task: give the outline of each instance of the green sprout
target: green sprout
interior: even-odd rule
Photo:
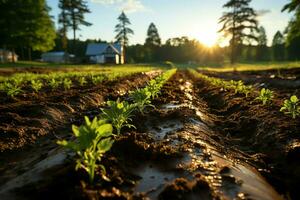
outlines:
[[[152,95],[150,91],[149,93],[147,86],[146,88],[140,89],[138,89],[131,93],[130,97],[132,98],[139,111],[143,114],[143,112],[146,107],[151,105],[151,97]]]
[[[92,83],[95,85],[99,84],[105,80],[105,76],[99,75],[101,76],[92,76]]]
[[[287,115],[291,115],[294,120],[297,116],[299,116],[300,115],[300,111],[299,98],[298,100],[297,96],[294,95],[290,97],[290,99],[285,100],[283,105],[280,110],[280,111],[285,113]]]
[[[260,95],[254,100],[258,100],[262,102],[264,104],[262,105],[266,105],[269,101],[271,101],[274,96],[273,95],[273,91],[272,91],[268,89],[262,88],[260,92]]]
[[[11,83],[9,82],[5,82],[3,88],[3,89],[6,93],[8,96],[13,97],[17,95],[22,92],[22,91],[21,87],[16,84]]]
[[[95,170],[100,168],[102,172],[102,177],[105,178],[106,171],[104,166],[100,164],[97,164],[97,160],[99,163],[105,152],[109,151],[114,141],[111,137],[113,130],[112,125],[105,122],[105,120],[98,120],[96,116],[91,123],[88,117],[85,117],[85,124],[78,127],[74,125],[72,127],[73,133],[76,138],[75,142],[63,140],[56,143],[74,151],[79,157],[76,162],[76,170],[80,169],[84,169],[88,173],[89,177],[90,183],[93,183],[95,176]]]
[[[65,90],[69,90],[71,88],[72,84],[72,80],[71,80],[67,78],[66,77],[63,81],[63,85]]]
[[[87,82],[85,77],[83,76],[82,76],[78,78],[78,83],[79,81],[80,86],[84,86]]]
[[[101,116],[102,117],[111,123],[116,128],[118,136],[120,134],[121,130],[122,127],[126,127],[131,128],[131,127],[136,128],[131,124],[130,124],[132,113],[135,109],[135,105],[134,104],[130,104],[127,102],[126,101],[120,102],[119,98],[117,101],[109,101],[107,102],[108,108],[105,109],[101,109],[102,113]]]
[[[58,88],[61,83],[61,82],[53,78],[51,80],[50,79],[48,83],[49,85],[52,89],[53,90],[57,88]]]
[[[37,92],[43,87],[43,83],[39,80],[31,80],[31,86],[34,91]]]
[[[160,86],[159,82],[154,79],[153,79],[148,83],[147,88],[147,89],[150,93],[151,95],[152,100],[153,99],[157,98],[159,93],[160,93],[161,86]]]

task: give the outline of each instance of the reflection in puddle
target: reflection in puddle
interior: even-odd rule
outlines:
[[[174,120],[169,119],[171,120],[165,120],[161,122],[158,124],[152,121],[150,121],[147,123],[147,127],[148,127],[150,133],[153,134],[156,140],[163,140],[166,136],[167,135],[171,133],[175,132],[183,128],[183,124],[178,120],[174,119]]]

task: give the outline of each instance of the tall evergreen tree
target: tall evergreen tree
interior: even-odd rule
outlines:
[[[289,59],[294,60],[299,60],[300,58],[300,4],[299,0],[292,0],[290,3],[284,6],[283,11],[288,10],[288,12],[296,11],[294,16],[289,23],[288,26],[286,30],[287,34],[286,41],[286,45]]]
[[[291,2],[287,4],[283,7],[282,11],[284,11],[288,10],[288,12],[290,12],[300,9],[300,1],[298,0],[291,0]]]
[[[56,36],[54,24],[49,14],[49,8],[44,0],[29,1],[27,0],[16,0],[12,1],[0,1],[0,41],[1,45],[6,46],[10,48],[22,47],[26,47],[28,50],[28,56],[31,60],[31,50],[42,51],[47,51],[52,49],[55,45],[54,40]]]
[[[151,46],[160,46],[161,44],[161,39],[159,35],[158,30],[154,23],[151,23],[149,26],[147,33],[147,37],[145,43],[146,45]]]
[[[219,32],[224,32],[224,37],[230,37],[230,41],[231,55],[230,57],[231,63],[235,63],[237,58],[238,49],[237,48],[242,46],[244,40],[248,38],[252,39],[257,40],[257,37],[250,33],[257,30],[257,22],[256,17],[257,15],[253,8],[250,7],[249,4],[252,0],[231,0],[222,7],[229,9],[229,12],[225,12],[221,18],[219,19],[219,23],[224,24]]]
[[[68,7],[70,4],[70,0],[59,0],[59,4],[58,7],[59,7],[61,11],[59,15],[58,22],[61,25],[59,29],[58,33],[62,41],[62,48],[65,50],[67,50],[68,42],[67,33],[69,29],[71,26],[71,21],[70,16],[68,13]]]
[[[134,32],[131,28],[127,27],[132,24],[131,23],[129,19],[123,11],[122,11],[121,15],[118,18],[119,23],[115,26],[115,31],[117,34],[115,37],[116,41],[121,43],[123,50],[123,56],[125,62],[125,55],[126,47],[128,46],[129,42],[129,36],[134,34]]]
[[[129,42],[129,35],[130,35],[134,34],[133,30],[128,27],[131,23],[129,19],[123,11],[120,16],[118,18],[119,23],[115,26],[115,31],[117,34],[115,38],[117,41],[121,43],[123,47],[124,47],[128,46]]]
[[[284,38],[283,34],[279,31],[277,31],[273,38],[272,45],[272,59],[276,61],[280,61],[284,60],[285,56],[285,45]]]
[[[70,26],[73,31],[73,44],[75,47],[76,35],[76,31],[80,30],[80,27],[81,25],[86,26],[91,26],[92,24],[86,21],[84,16],[86,13],[90,13],[90,11],[87,5],[87,2],[83,0],[65,0],[63,5],[66,15],[66,21],[65,21],[67,26]]]
[[[269,50],[267,46],[267,37],[265,29],[263,26],[260,26],[258,30],[257,42],[256,55],[256,60],[259,61],[267,61],[269,58]]]

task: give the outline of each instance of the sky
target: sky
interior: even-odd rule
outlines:
[[[144,43],[148,26],[152,22],[156,25],[163,42],[170,38],[184,36],[195,39],[209,46],[214,44],[222,35],[217,33],[220,28],[218,20],[226,10],[221,6],[228,0],[87,0],[91,13],[86,14],[86,20],[94,25],[87,27],[82,26],[78,34],[81,40],[90,39],[99,39],[109,41],[113,41],[115,35],[114,28],[117,23],[117,18],[120,14],[122,10],[126,13],[130,20],[135,34],[130,39],[130,44]],[[274,34],[279,30],[283,32],[292,15],[286,12],[282,13],[281,9],[290,0],[253,0],[250,5],[260,14],[258,18],[260,25],[265,27],[270,45]],[[52,8],[51,13],[57,25],[57,18],[60,11],[58,8],[58,0],[47,0],[48,5]],[[72,35],[70,31],[69,38]]]

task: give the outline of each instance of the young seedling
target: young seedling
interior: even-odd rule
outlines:
[[[88,117],[85,117],[85,124],[78,127],[74,125],[72,127],[73,133],[76,138],[75,142],[63,140],[56,143],[74,151],[79,157],[76,162],[76,170],[83,169],[88,173],[89,177],[90,183],[93,183],[95,175],[95,170],[100,169],[102,172],[102,177],[105,178],[106,171],[104,166],[100,164],[97,164],[97,160],[99,163],[105,152],[109,151],[114,141],[111,137],[113,130],[112,125],[107,123],[103,120],[99,120],[95,117],[91,123]]]
[[[262,102],[264,104],[262,105],[266,105],[269,101],[271,101],[273,97],[273,91],[272,91],[268,89],[262,88],[260,92],[260,95],[254,100],[258,100]]]
[[[105,77],[100,75],[98,76],[92,76],[92,83],[95,85],[99,84],[105,80]]]
[[[39,80],[31,80],[31,86],[34,91],[37,92],[43,87],[43,83]]]
[[[151,96],[152,96],[150,92],[149,93],[147,86],[146,88],[140,89],[138,89],[131,93],[130,96],[133,100],[135,104],[139,111],[143,114],[144,109],[148,106],[151,106]]]
[[[72,86],[72,80],[71,80],[67,78],[66,77],[63,81],[63,85],[65,90],[69,90]]]
[[[134,104],[130,104],[127,102],[126,101],[120,102],[119,98],[117,101],[109,101],[107,102],[108,108],[102,109],[101,110],[102,112],[101,117],[111,123],[116,128],[118,136],[120,134],[122,126],[123,127],[127,127],[132,128],[130,127],[136,128],[131,124],[130,124],[132,113],[135,109],[135,105]]]
[[[53,78],[49,81],[48,85],[49,83],[49,86],[53,89],[51,90],[56,90],[54,89],[58,88],[61,83],[61,82]]]
[[[22,91],[21,87],[15,84],[13,84],[9,82],[5,82],[3,87],[4,89],[4,90],[8,96],[13,97],[17,95],[22,92]]]
[[[153,99],[157,98],[161,88],[159,82],[154,79],[153,79],[148,83],[147,88],[148,92],[149,91],[151,95],[151,99]]]
[[[84,76],[80,76],[78,79],[78,81],[80,85],[80,86],[84,86],[87,82],[85,77]]]
[[[280,110],[280,111],[285,113],[287,115],[291,115],[294,120],[297,116],[299,116],[300,115],[300,111],[299,98],[298,100],[297,96],[294,95],[290,97],[290,99],[285,100],[283,105]]]

